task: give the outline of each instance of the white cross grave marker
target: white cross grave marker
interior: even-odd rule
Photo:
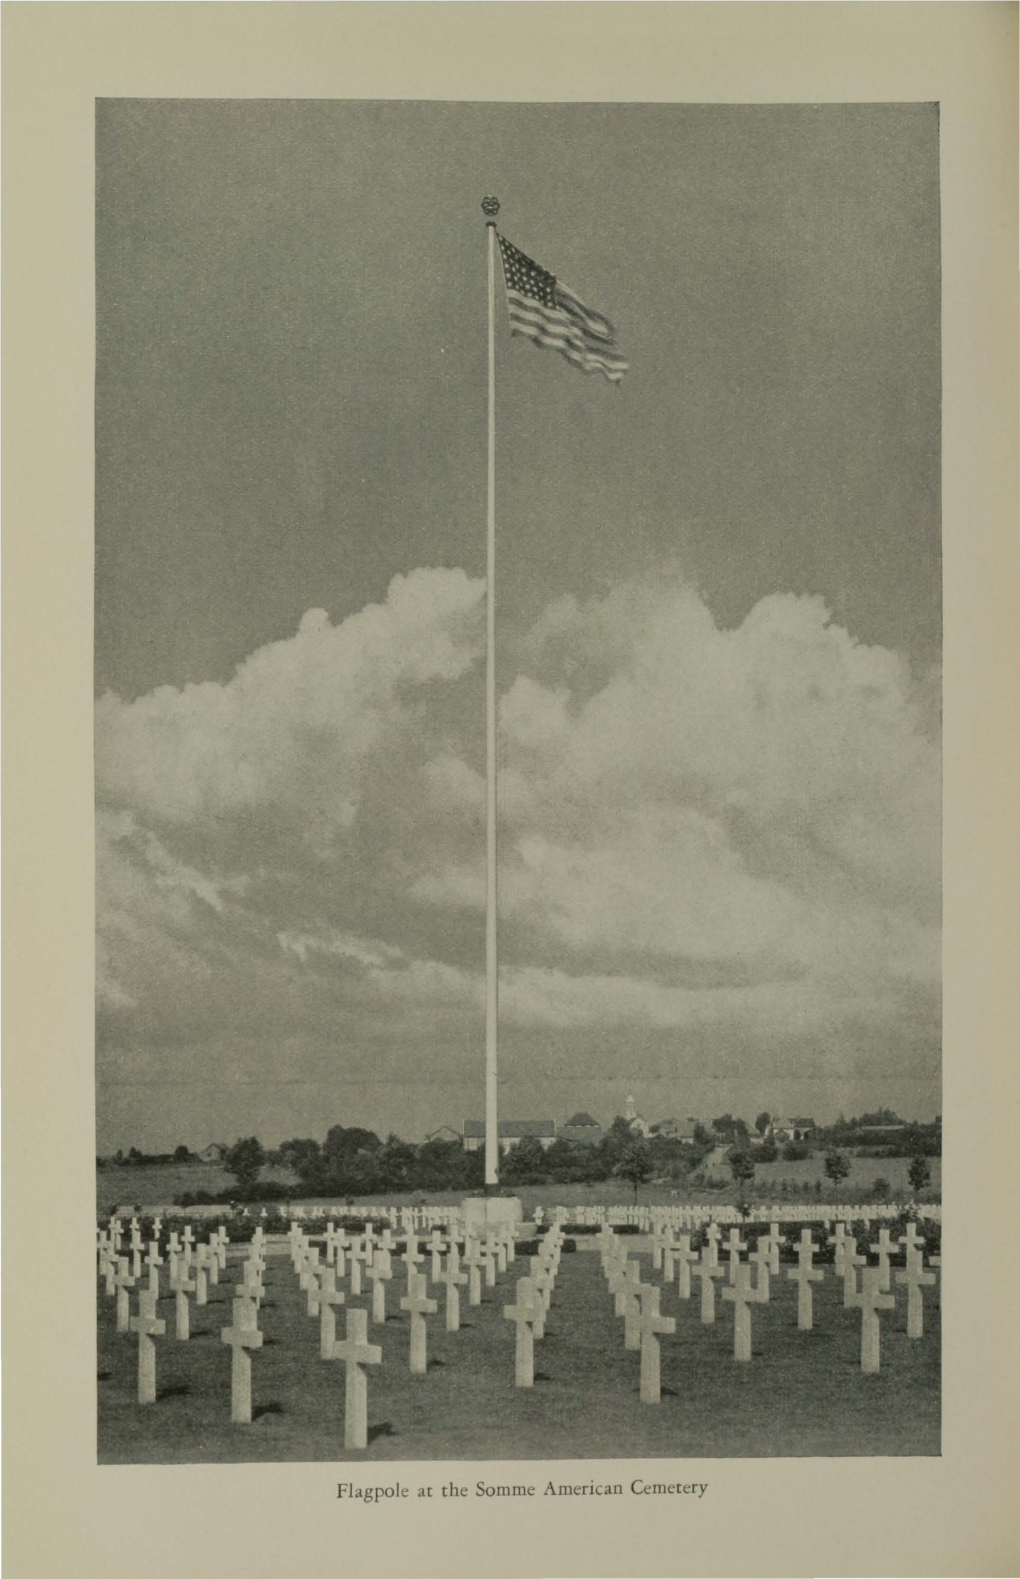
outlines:
[[[248,1298],[242,1296],[232,1300],[233,1322],[231,1327],[221,1329],[221,1341],[232,1348],[231,1393],[231,1419],[233,1423],[250,1423],[252,1416],[251,1389],[251,1360],[246,1350],[263,1347],[263,1333],[257,1329],[257,1314],[255,1306]]]
[[[736,1274],[737,1268],[740,1264],[740,1253],[747,1249],[747,1244],[740,1238],[740,1229],[734,1226],[730,1231],[725,1249],[728,1257],[728,1281],[731,1286],[736,1282]]]
[[[672,1249],[671,1256],[677,1262],[678,1297],[685,1300],[689,1299],[691,1294],[691,1267],[697,1262],[698,1256],[691,1248],[691,1233],[682,1233],[677,1243]]]
[[[518,1280],[515,1291],[516,1303],[503,1308],[503,1318],[516,1322],[515,1375],[515,1387],[532,1387],[534,1382],[534,1345],[535,1327],[544,1324],[544,1304],[539,1298],[532,1279],[526,1276]]]
[[[865,1267],[866,1258],[857,1252],[856,1243],[852,1236],[847,1236],[843,1242],[844,1308],[851,1308],[856,1304],[858,1290],[857,1267]],[[880,1271],[876,1268],[871,1270]]]
[[[883,1227],[879,1232],[877,1244],[873,1244],[868,1247],[871,1252],[877,1254],[880,1274],[880,1281],[879,1286],[882,1292],[886,1292],[891,1288],[890,1265],[890,1258],[895,1252],[895,1246],[890,1237],[888,1229]]]
[[[326,1266],[323,1270],[321,1284],[318,1295],[320,1318],[320,1357],[325,1360],[331,1359],[335,1340],[335,1308],[345,1302],[345,1293],[336,1289],[336,1271],[334,1266]]]
[[[760,1290],[751,1286],[751,1268],[749,1263],[739,1263],[736,1269],[736,1281],[722,1290],[722,1299],[734,1302],[734,1359],[739,1362],[749,1362],[751,1358],[751,1327],[750,1304],[764,1302]]]
[[[867,1374],[877,1373],[880,1369],[880,1325],[878,1311],[895,1308],[895,1297],[891,1294],[882,1294],[880,1286],[881,1268],[865,1266],[863,1270],[860,1291],[854,1293],[851,1304],[861,1309],[861,1371]]]
[[[896,1271],[895,1278],[897,1284],[906,1286],[908,1291],[906,1336],[911,1339],[920,1339],[923,1335],[923,1303],[922,1286],[933,1286],[936,1282],[936,1274],[923,1271],[923,1256],[921,1251],[908,1248],[906,1256],[906,1269]]]
[[[180,1259],[175,1265],[175,1274],[171,1282],[171,1289],[175,1296],[175,1338],[181,1341],[188,1340],[190,1335],[190,1310],[188,1294],[196,1292],[196,1283],[191,1281],[188,1276],[188,1269]]]
[[[430,1280],[435,1283],[439,1281],[442,1268],[442,1254],[444,1247],[443,1237],[439,1229],[434,1227],[427,1248],[431,1256]]]
[[[469,1305],[478,1306],[481,1302],[481,1285],[480,1274],[484,1262],[484,1258],[476,1241],[470,1239],[466,1245],[462,1264],[468,1268],[469,1278],[468,1288],[469,1292],[468,1297]]]
[[[345,1423],[344,1446],[347,1451],[367,1448],[367,1379],[364,1366],[383,1362],[381,1346],[367,1344],[368,1313],[364,1309],[349,1307],[347,1311],[345,1340],[334,1344],[332,1358],[343,1360],[346,1368],[345,1387]]]
[[[372,1283],[372,1324],[384,1324],[386,1320],[386,1284],[392,1277],[392,1273],[390,1253],[383,1249],[378,1249],[368,1273],[369,1278]]]
[[[129,1271],[129,1262],[127,1256],[118,1257],[117,1271],[114,1279],[117,1292],[116,1317],[116,1329],[118,1333],[129,1332],[130,1306],[130,1289],[134,1287],[136,1279]]]
[[[440,1279],[446,1288],[445,1311],[445,1331],[454,1333],[460,1329],[460,1304],[459,1287],[467,1284],[468,1280],[467,1274],[461,1272],[457,1244],[451,1239],[450,1247],[446,1260],[446,1268]]]
[[[755,1291],[760,1301],[767,1304],[770,1298],[771,1256],[771,1242],[767,1237],[761,1236],[757,1242],[753,1256],[749,1258],[757,1267]]]
[[[640,1374],[640,1402],[647,1404],[659,1404],[661,1399],[661,1361],[659,1339],[659,1334],[673,1334],[676,1329],[676,1319],[663,1317],[660,1313],[660,1288],[656,1286],[642,1286],[640,1290],[640,1312],[635,1321],[641,1351]]]
[[[798,1330],[813,1330],[813,1295],[811,1284],[823,1280],[824,1274],[822,1268],[813,1268],[812,1261],[816,1248],[812,1240],[810,1229],[806,1227],[802,1230],[800,1240],[797,1247],[798,1265],[796,1269],[791,1268],[787,1269],[787,1278],[798,1283]]]
[[[701,1280],[701,1296],[700,1319],[703,1325],[713,1324],[715,1320],[716,1306],[715,1279],[725,1277],[725,1269],[713,1263],[711,1242],[707,1241],[703,1249],[701,1257],[693,1268],[693,1275]]]
[[[438,1303],[426,1296],[426,1276],[412,1271],[408,1278],[408,1292],[400,1301],[401,1309],[408,1311],[410,1315],[410,1371],[416,1374],[427,1374],[427,1329],[426,1316],[438,1312]]]
[[[138,1334],[138,1401],[139,1405],[156,1403],[156,1365],[154,1337],[165,1335],[165,1320],[157,1319],[156,1310],[157,1294],[149,1287],[139,1293],[139,1314],[130,1320],[130,1329]]]

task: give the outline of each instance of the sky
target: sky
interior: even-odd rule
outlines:
[[[940,1110],[940,403],[938,121],[934,105],[667,106],[104,100],[97,107],[96,598],[97,952],[97,1146],[159,1149],[257,1133],[268,1145],[354,1123],[412,1138],[483,1113],[484,651],[486,271],[482,195],[499,195],[503,233],[615,322],[631,370],[616,388],[509,334],[497,281],[498,686],[500,698],[501,1115],[563,1119],[582,1107],[607,1123],[631,1093],[648,1119],[769,1111],[826,1119],[883,1105],[924,1118]]]

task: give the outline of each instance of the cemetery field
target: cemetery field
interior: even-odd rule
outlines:
[[[227,1325],[242,1263],[232,1257],[204,1307],[192,1306],[190,1339],[174,1338],[174,1300],[164,1292],[157,1309],[167,1333],[157,1339],[157,1401],[142,1408],[137,1401],[137,1340],[115,1331],[114,1301],[98,1293],[98,1454],[101,1463],[460,1460],[650,1457],[933,1455],[940,1451],[940,1331],[938,1302],[931,1290],[924,1300],[924,1338],[907,1339],[905,1292],[881,1319],[881,1371],[861,1374],[861,1312],[842,1308],[842,1286],[830,1265],[814,1291],[814,1330],[798,1331],[796,1286],[783,1275],[772,1277],[770,1303],[752,1308],[752,1362],[735,1363],[733,1306],[719,1299],[715,1325],[701,1325],[697,1293],[681,1301],[675,1281],[661,1291],[661,1314],[676,1321],[676,1334],[661,1338],[662,1403],[643,1405],[638,1396],[640,1354],[626,1349],[597,1252],[582,1250],[562,1257],[544,1338],[535,1343],[535,1386],[514,1387],[514,1324],[501,1314],[527,1264],[517,1260],[483,1294],[481,1306],[462,1303],[460,1332],[444,1331],[442,1288],[428,1287],[440,1310],[428,1318],[428,1372],[420,1377],[409,1372],[409,1317],[398,1309],[405,1281],[398,1262],[387,1291],[388,1319],[368,1327],[368,1342],[382,1346],[382,1361],[368,1370],[368,1449],[344,1452],[344,1366],[319,1358],[319,1321],[310,1317],[288,1254],[269,1255],[259,1323],[265,1342],[252,1356],[252,1423],[231,1425],[231,1355],[219,1332]],[[642,1278],[658,1284],[648,1250],[637,1252]],[[346,1307],[372,1309],[368,1290]],[[338,1336],[344,1325],[344,1307],[337,1312]]]

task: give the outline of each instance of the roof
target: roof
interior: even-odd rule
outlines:
[[[556,1128],[553,1119],[539,1119],[537,1120],[499,1120],[497,1128],[498,1137],[507,1139],[532,1137],[537,1138],[546,1137],[555,1138]],[[470,1119],[465,1121],[464,1136],[468,1138],[485,1137],[485,1124],[483,1120],[474,1120]]]
[[[813,1118],[803,1117],[795,1117],[793,1120],[794,1127],[800,1129],[812,1129],[816,1127],[815,1122]]]
[[[425,1136],[426,1142],[444,1139],[460,1140],[462,1138],[460,1133],[448,1125],[444,1125]]]
[[[586,1127],[601,1127],[595,1119],[590,1114],[585,1111],[580,1111],[567,1120],[563,1128]]]

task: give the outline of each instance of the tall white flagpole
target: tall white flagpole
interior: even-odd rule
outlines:
[[[497,884],[496,678],[495,613],[495,261],[497,198],[487,196],[481,205],[486,216],[488,264],[488,468],[487,501],[486,666],[486,997],[485,1184],[498,1184],[499,1157],[497,1113],[497,1027],[498,1003]]]

